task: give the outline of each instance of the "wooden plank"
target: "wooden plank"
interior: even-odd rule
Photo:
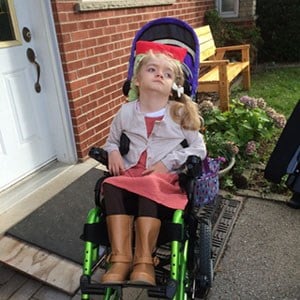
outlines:
[[[82,267],[79,265],[60,257],[38,248],[8,236],[3,236],[0,240],[0,261],[9,266],[27,274],[38,280],[57,288],[69,294],[74,294],[79,287],[79,282],[82,271]]]
[[[208,43],[201,44],[200,47],[200,65],[201,67],[201,62],[209,58],[214,56],[215,54],[215,48],[211,45],[213,44],[206,42]]]
[[[208,32],[204,34],[198,34],[196,31],[197,38],[198,36],[199,44],[201,45],[208,42],[212,42],[213,46],[215,44],[211,32]]]
[[[200,62],[209,58],[215,55],[216,48],[215,44],[209,25],[201,27],[195,29],[195,32],[197,36],[199,41],[200,51]]]
[[[196,31],[197,36],[203,36],[207,34],[211,34],[211,30],[209,25],[204,25],[206,26],[202,26],[194,29],[195,33]]]
[[[39,289],[41,288],[42,284],[40,281],[37,281],[33,279],[29,278],[23,285],[14,292],[13,297],[15,299],[31,299],[32,296],[36,294]]]
[[[0,264],[0,286],[4,285],[6,283],[11,279],[9,278],[12,278],[15,272],[10,268],[7,266],[3,264]]]
[[[9,282],[8,282],[2,286],[1,285],[0,292],[1,297],[0,299],[10,299],[10,298],[15,292],[18,289],[26,282],[26,278],[25,277],[20,275],[20,274],[15,273],[13,277],[11,278],[10,278]]]
[[[80,295],[72,296],[68,295],[57,289],[53,289],[53,288],[46,285],[43,285],[37,292],[32,300],[76,300],[80,300],[81,298],[81,296]],[[91,298],[90,300],[96,300],[95,298]]]
[[[199,84],[201,84],[203,82],[216,82],[216,84],[219,80],[219,68],[217,67],[215,67],[213,68],[205,74],[200,77],[199,80]]]
[[[246,68],[249,64],[245,62],[246,63],[240,62],[236,62],[232,63],[227,64],[227,68],[228,82],[232,82],[232,80]],[[201,76],[199,79],[199,84],[205,82],[218,82],[219,80],[219,74],[218,67],[216,67],[212,69],[205,74],[201,75]]]
[[[231,82],[232,82],[234,78],[244,70],[249,64],[249,62],[236,62],[228,64],[227,69],[228,77],[228,81]]]
[[[219,92],[219,82],[205,82],[203,83],[199,83],[198,88],[198,92],[202,92],[206,93],[211,92]]]

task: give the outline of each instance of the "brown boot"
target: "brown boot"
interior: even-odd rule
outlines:
[[[155,285],[155,274],[154,270],[152,254],[156,245],[161,223],[160,219],[149,217],[140,217],[136,219],[135,230],[135,249],[134,258],[133,262],[134,266],[133,270],[130,276],[130,282],[136,284],[140,284]]]
[[[110,261],[111,265],[107,272],[103,275],[101,279],[101,283],[110,284],[120,284],[127,280],[132,266],[132,233],[133,217],[128,215],[110,215],[106,217],[109,240],[111,245],[111,254]]]

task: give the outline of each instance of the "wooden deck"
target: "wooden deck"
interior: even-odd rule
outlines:
[[[79,283],[82,272],[81,266],[40,249],[7,236],[0,237],[0,300],[81,300],[81,293],[79,289]],[[139,300],[148,299],[146,291],[139,289],[128,288],[123,291],[123,299],[134,300]],[[104,272],[100,268],[95,270],[92,276],[92,281],[98,281]],[[92,295],[89,300],[102,300],[102,296]]]
[[[49,300],[53,299],[62,300],[73,299],[79,300],[81,295],[77,292],[75,296],[70,296],[67,294],[49,286],[24,274],[20,273],[9,267],[1,263],[0,266],[0,300],[9,300],[7,299],[15,300],[20,299],[29,300]]]
[[[78,289],[75,294],[71,296],[64,292],[45,284],[38,280],[34,279],[26,274],[21,273],[8,266],[7,266],[0,262],[0,300],[81,300],[81,294]],[[148,299],[146,290],[138,289],[133,289],[129,288],[124,290],[123,295],[124,300],[144,300]],[[96,280],[100,278],[102,270],[97,270],[92,277],[92,280]],[[90,297],[90,300],[100,300],[104,298],[101,296],[94,295]]]
[[[82,268],[81,265],[57,256],[49,252],[29,244],[16,239],[10,236],[3,236],[0,240],[0,261],[9,266],[23,273],[27,274],[33,278],[42,281],[71,295],[75,293],[78,288]]]
[[[0,299],[3,300],[81,300],[81,295],[79,290],[74,294],[76,295],[71,296],[57,289],[47,285],[26,275],[16,271],[12,268],[0,263]],[[125,300],[144,300],[149,299],[147,295],[145,290],[137,289],[126,289],[123,296]],[[91,279],[95,280],[101,276],[101,271],[97,270]],[[103,296],[90,296],[90,300],[99,300],[103,299]]]

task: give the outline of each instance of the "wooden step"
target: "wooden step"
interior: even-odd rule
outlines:
[[[80,279],[82,272],[82,267],[78,264],[60,257],[34,246],[9,236],[2,236],[0,240],[0,261],[5,264],[19,271],[23,272],[36,279],[44,283],[48,284],[65,292],[71,295],[75,294],[79,287]]]

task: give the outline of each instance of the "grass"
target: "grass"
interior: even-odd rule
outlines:
[[[300,99],[300,85],[299,81],[300,75],[300,67],[277,67],[269,69],[261,69],[253,74],[252,73],[251,80],[251,89],[248,91],[243,91],[237,88],[232,90],[231,97],[234,98],[238,98],[244,95],[248,95],[252,97],[259,98],[263,98],[269,106],[273,108],[278,112],[284,114],[288,118],[293,110],[295,106]]]

